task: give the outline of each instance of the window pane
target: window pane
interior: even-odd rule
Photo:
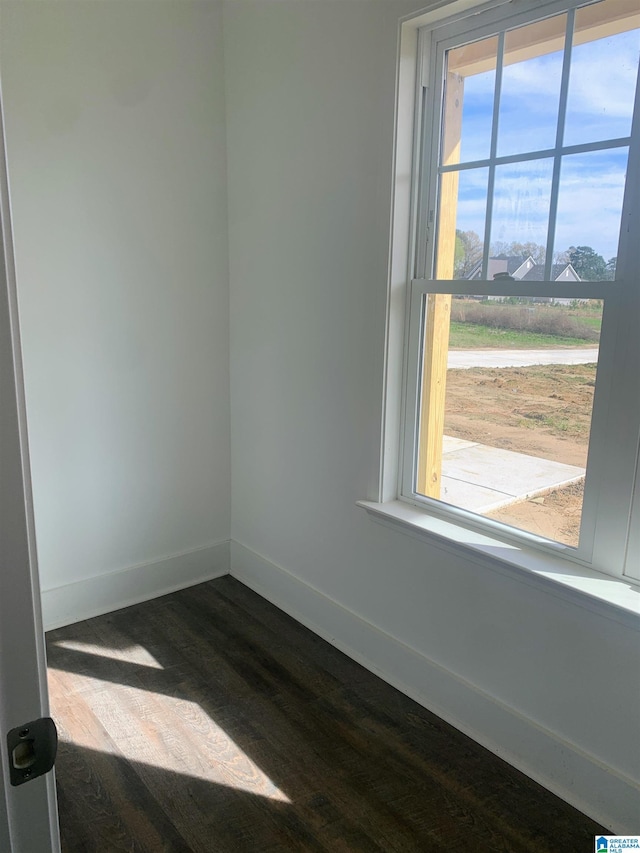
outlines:
[[[460,137],[459,162],[467,162],[489,158],[490,149],[498,39],[493,37],[449,51],[447,55],[447,90],[445,98],[444,116],[445,134],[449,131],[448,124],[455,123]],[[448,85],[453,80],[455,84]]]
[[[553,148],[556,141],[559,101],[566,22],[566,14],[506,32],[500,103],[497,155],[504,156]]]
[[[451,317],[448,351],[425,339],[426,362],[422,390],[417,491],[422,494],[576,548],[578,542],[602,313],[601,301],[540,300],[508,298],[466,299],[437,295],[427,296],[426,314],[443,310],[437,300],[451,299],[448,311]],[[425,337],[439,336],[437,317],[430,330],[426,316]],[[444,423],[437,421],[437,411],[444,408]],[[446,370],[445,381],[438,382],[439,370]],[[434,364],[439,358],[447,360],[445,365]],[[437,397],[444,393],[444,407]]]
[[[564,140],[564,145],[569,145],[625,137],[630,134],[640,46],[640,28],[628,29],[630,17],[620,19],[620,0],[603,0],[603,2],[577,10],[570,74]],[[603,27],[596,24],[602,19],[611,27],[625,30],[600,39],[596,37]]]
[[[537,265],[544,265],[545,258],[553,165],[552,158],[530,161],[496,167],[491,230],[491,255],[521,256],[523,260],[530,255]]]
[[[446,173],[441,176],[441,186],[438,229],[438,249],[436,269],[436,277],[463,279],[478,277],[482,264],[486,210],[488,175],[488,168],[482,168]]]
[[[618,244],[628,152],[626,148],[613,149],[562,157],[555,241],[556,258],[563,260],[572,260],[572,250],[579,248],[585,250],[575,270],[582,279],[592,280],[613,278]]]

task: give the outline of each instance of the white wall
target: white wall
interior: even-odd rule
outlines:
[[[221,4],[192,2],[3,2],[1,12],[1,63],[25,367],[37,535],[45,614],[49,625],[117,605],[227,568],[230,506],[227,223],[222,30]],[[90,579],[100,578],[100,604]],[[104,581],[114,573],[117,591]]]
[[[232,539],[231,572],[594,817],[623,832],[634,828],[638,773],[637,701],[640,644],[636,627],[485,565],[375,523],[354,502],[368,495],[378,462],[383,372],[384,325],[390,202],[397,19],[411,7],[401,2],[234,2],[225,4],[231,299]]]

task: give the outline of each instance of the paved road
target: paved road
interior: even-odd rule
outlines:
[[[448,368],[493,367],[517,367],[531,365],[562,364],[574,364],[593,363],[597,362],[598,348],[558,348],[560,349],[520,350],[499,349],[495,350],[486,349],[468,350],[453,350],[449,352],[448,361]]]

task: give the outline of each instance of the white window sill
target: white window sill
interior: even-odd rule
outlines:
[[[612,577],[580,565],[556,555],[548,554],[526,546],[510,544],[435,516],[419,508],[398,500],[385,503],[378,503],[364,500],[356,502],[376,520],[456,553],[490,568],[531,584],[609,617],[640,630],[640,589],[624,580]]]

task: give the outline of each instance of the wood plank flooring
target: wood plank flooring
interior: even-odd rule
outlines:
[[[605,830],[371,674],[229,576],[47,634],[51,704],[60,735],[57,777],[63,853],[262,853],[296,851],[423,853],[432,850],[515,853],[593,850],[593,837]]]

